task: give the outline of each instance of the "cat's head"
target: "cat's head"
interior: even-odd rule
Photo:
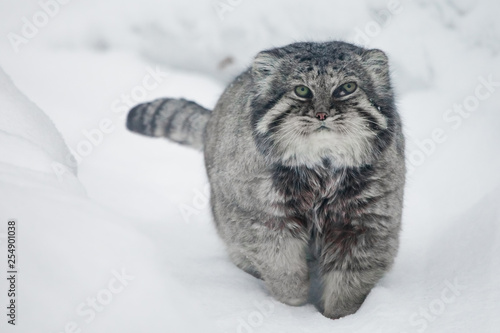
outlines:
[[[251,69],[253,83],[252,100],[252,123],[255,139],[259,149],[266,156],[281,163],[289,165],[306,165],[313,166],[328,160],[338,167],[359,166],[370,162],[387,147],[393,138],[394,122],[396,117],[387,58],[381,50],[368,50],[343,42],[330,42],[328,43],[298,43],[279,48],[261,52],[256,56]]]

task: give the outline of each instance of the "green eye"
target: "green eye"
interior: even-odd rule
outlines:
[[[356,85],[354,82],[349,82],[351,83],[347,83],[342,86],[347,93],[351,93],[355,91],[357,86]]]
[[[354,92],[357,88],[357,84],[354,82],[349,82],[344,84],[335,90],[333,94],[335,98],[336,97],[341,97],[346,96]]]
[[[308,98],[312,97],[312,95],[311,90],[307,87],[302,85],[295,87],[295,94],[300,97],[304,98]]]

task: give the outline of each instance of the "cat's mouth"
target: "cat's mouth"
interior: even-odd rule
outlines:
[[[324,123],[326,122],[321,122],[320,126],[314,130],[316,131],[314,132],[328,131],[332,131],[332,129],[328,126]]]

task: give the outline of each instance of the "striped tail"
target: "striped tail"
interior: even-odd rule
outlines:
[[[154,137],[164,137],[178,143],[192,147],[199,150],[203,150],[204,134],[205,128],[212,112],[193,102],[182,99],[178,99],[162,98],[148,103],[140,104],[130,110],[127,119],[127,128],[132,131],[144,135]]]

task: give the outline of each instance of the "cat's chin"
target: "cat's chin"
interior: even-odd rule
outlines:
[[[356,167],[366,164],[371,158],[371,150],[367,141],[359,138],[350,138],[336,132],[329,128],[324,128],[315,130],[309,134],[291,142],[282,150],[281,161],[283,165],[294,166],[303,166],[314,167],[318,165],[323,165],[325,160],[329,160],[333,168]]]
[[[319,127],[313,131],[313,134],[318,133],[333,132],[333,129],[330,128],[325,126],[321,126]]]

